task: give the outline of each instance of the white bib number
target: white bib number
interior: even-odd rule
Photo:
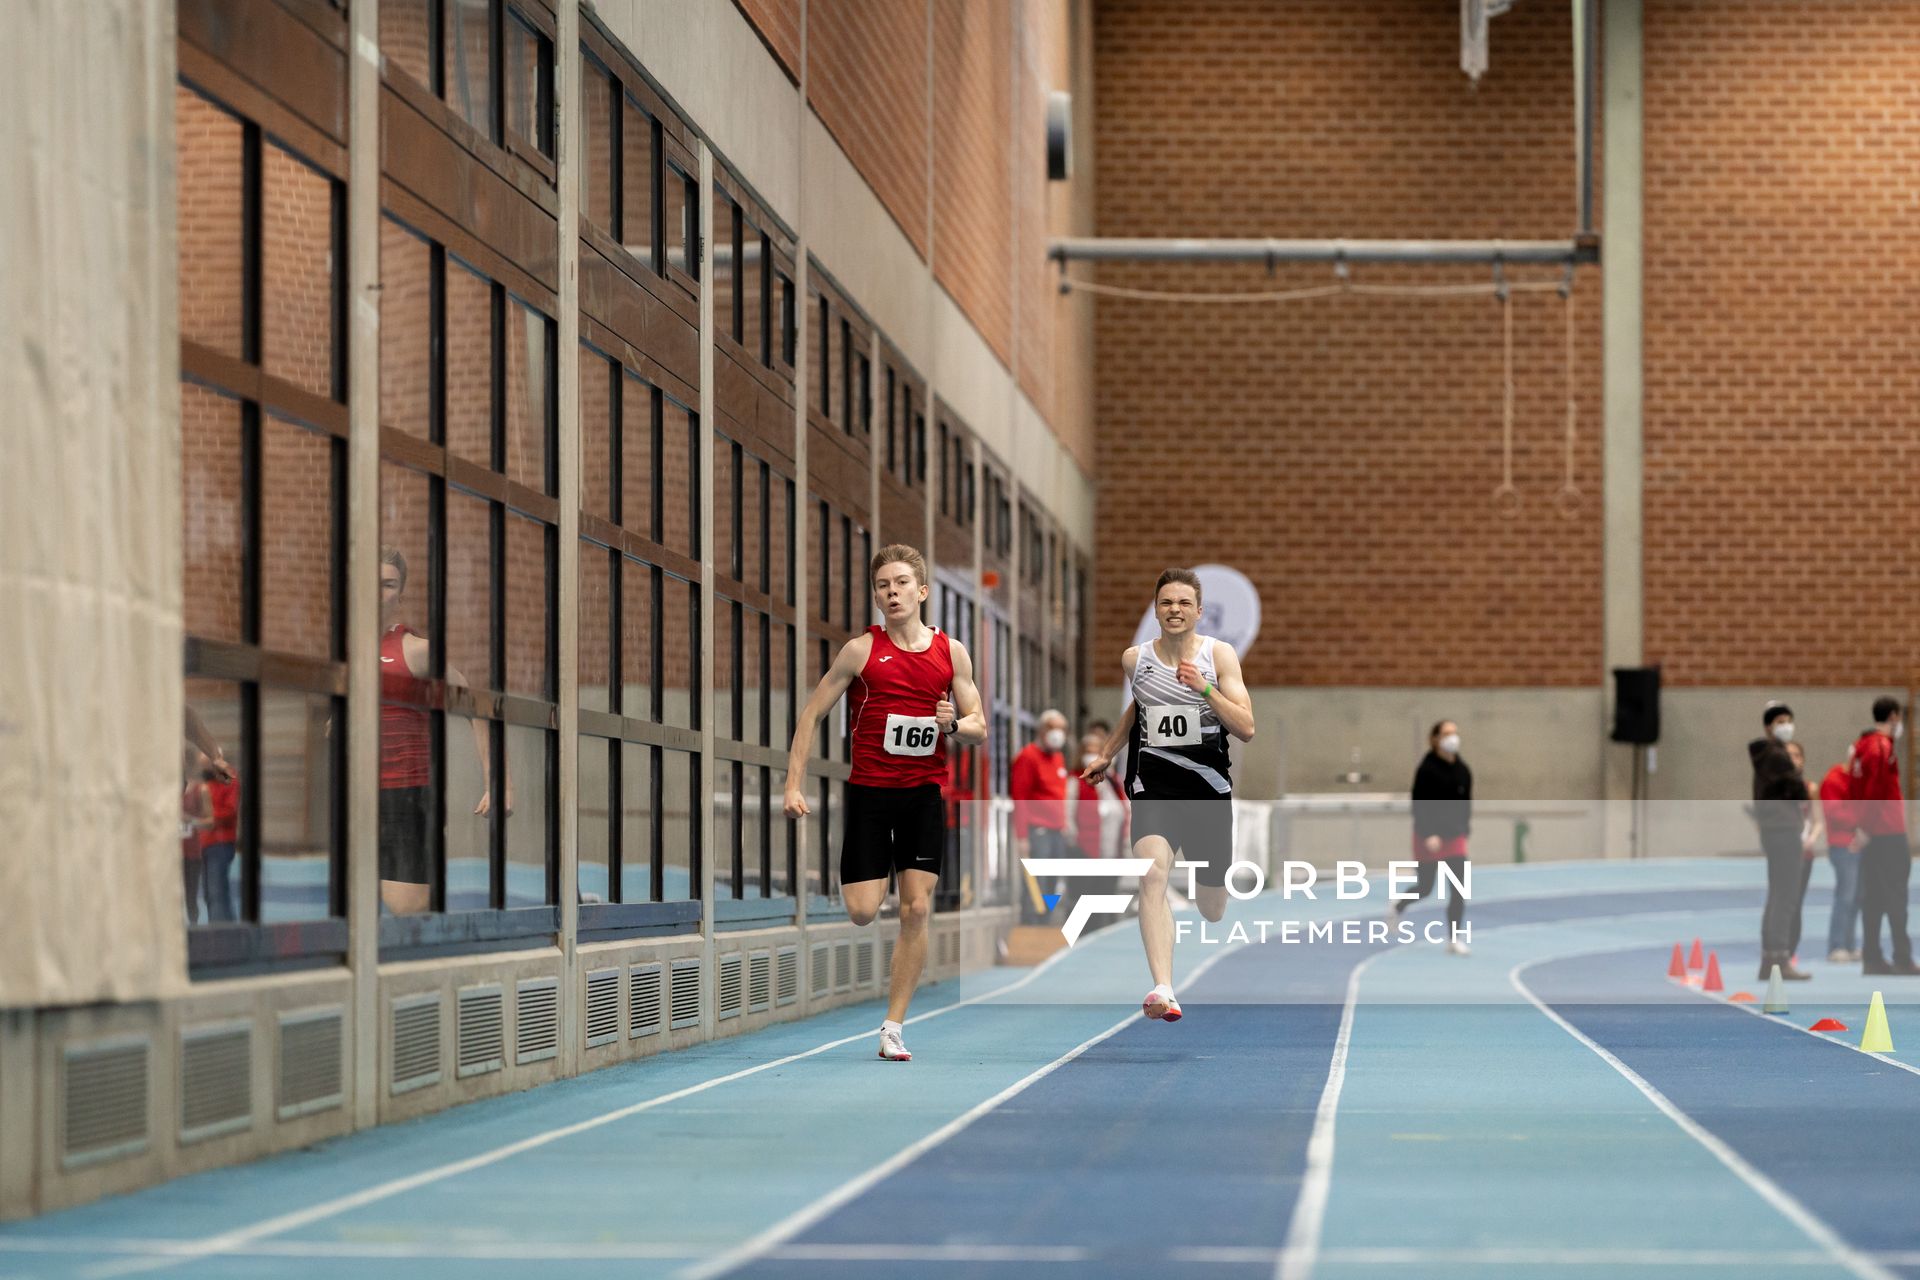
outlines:
[[[1157,747],[1196,746],[1202,742],[1200,709],[1190,706],[1159,706],[1141,708],[1148,744]]]
[[[897,714],[889,714],[884,733],[884,747],[887,753],[900,756],[923,757],[932,755],[935,751],[940,731],[935,717],[914,717]]]

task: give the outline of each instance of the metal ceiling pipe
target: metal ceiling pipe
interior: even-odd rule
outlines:
[[[1064,238],[1051,240],[1047,256],[1056,261],[1132,261],[1143,262],[1278,263],[1537,264],[1588,263],[1598,261],[1598,244],[1590,236],[1577,240],[1467,240]]]

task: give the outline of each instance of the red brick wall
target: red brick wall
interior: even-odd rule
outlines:
[[[1000,4],[980,4],[970,0],[934,0],[934,132],[935,221],[934,276],[972,320],[1004,364],[1012,359],[1011,174],[1003,141],[1009,136],[1013,8]]]
[[[1019,384],[1046,419],[1057,416],[1054,400],[1055,312],[1060,303],[1052,271],[1045,259],[1045,244],[1054,227],[1050,212],[1052,193],[1046,179],[1045,114],[1049,88],[1065,86],[1064,64],[1057,67],[1065,42],[1064,9],[1031,1],[1018,6],[1020,28],[1014,96],[1015,222],[1015,276],[1019,299],[1018,350],[1015,371]]]
[[[929,111],[926,0],[836,0],[808,5],[808,101],[924,259],[928,250],[927,141],[925,125]]]
[[[738,7],[754,27],[789,78],[797,82],[801,52],[801,0],[736,0]]]
[[[1599,276],[1590,270],[1580,280],[1578,484],[1586,497],[1576,519],[1560,519],[1549,504],[1561,481],[1563,325],[1557,299],[1522,295],[1515,304],[1517,407],[1515,479],[1528,504],[1520,519],[1502,520],[1489,499],[1500,478],[1501,347],[1499,314],[1493,301],[1352,299],[1253,307],[1080,300],[1096,307],[1096,669],[1129,642],[1160,568],[1216,560],[1246,571],[1263,594],[1263,635],[1246,669],[1251,684],[1596,684],[1601,680]],[[1392,0],[1214,0],[1175,7],[1139,0],[1103,0],[1095,14],[1097,234],[1113,236],[1561,237],[1575,220],[1569,23],[1563,5],[1521,5],[1497,22],[1491,71],[1476,94],[1457,69],[1457,10]],[[1103,268],[1102,281],[1169,290],[1249,290],[1329,283],[1330,269]],[[1356,279],[1488,280],[1484,271],[1360,269]]]
[[[1908,684],[1916,662],[1911,606],[1920,577],[1920,509],[1912,501],[1920,363],[1916,361],[1912,282],[1920,262],[1920,213],[1913,176],[1920,165],[1920,8],[1900,0],[1718,0],[1710,4],[1649,3],[1645,22],[1645,567],[1647,655],[1677,684]]]

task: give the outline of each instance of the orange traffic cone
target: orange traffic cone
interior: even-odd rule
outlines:
[[[1686,969],[1682,945],[1676,941],[1673,948],[1667,976],[1671,979],[1684,980],[1686,976]]]
[[[1700,971],[1704,966],[1703,950],[1701,938],[1696,937],[1693,941],[1690,955],[1687,964],[1688,971]]]
[[[1717,992],[1725,990],[1717,959],[1717,952],[1709,953],[1705,978],[1702,990],[1708,992]]]
[[[1756,999],[1752,993],[1744,991],[1738,991],[1728,997],[1729,1003],[1753,1003]]]
[[[1829,1017],[1819,1020],[1808,1029],[1815,1032],[1843,1032],[1848,1030],[1847,1026],[1835,1019]]]

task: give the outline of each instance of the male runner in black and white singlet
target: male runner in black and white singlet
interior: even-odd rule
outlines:
[[[1132,801],[1133,856],[1153,860],[1140,885],[1140,928],[1154,985],[1141,1006],[1147,1018],[1177,1021],[1183,1014],[1172,989],[1173,923],[1166,892],[1176,856],[1193,878],[1196,904],[1207,921],[1222,919],[1228,898],[1225,881],[1233,859],[1233,816],[1228,735],[1248,742],[1254,735],[1254,716],[1233,647],[1196,631],[1201,614],[1201,588],[1197,575],[1187,569],[1168,569],[1156,582],[1154,606],[1161,633],[1158,639],[1126,649],[1122,664],[1131,699],[1100,753],[1081,776],[1095,782],[1106,772],[1123,740],[1128,746],[1126,789]]]

